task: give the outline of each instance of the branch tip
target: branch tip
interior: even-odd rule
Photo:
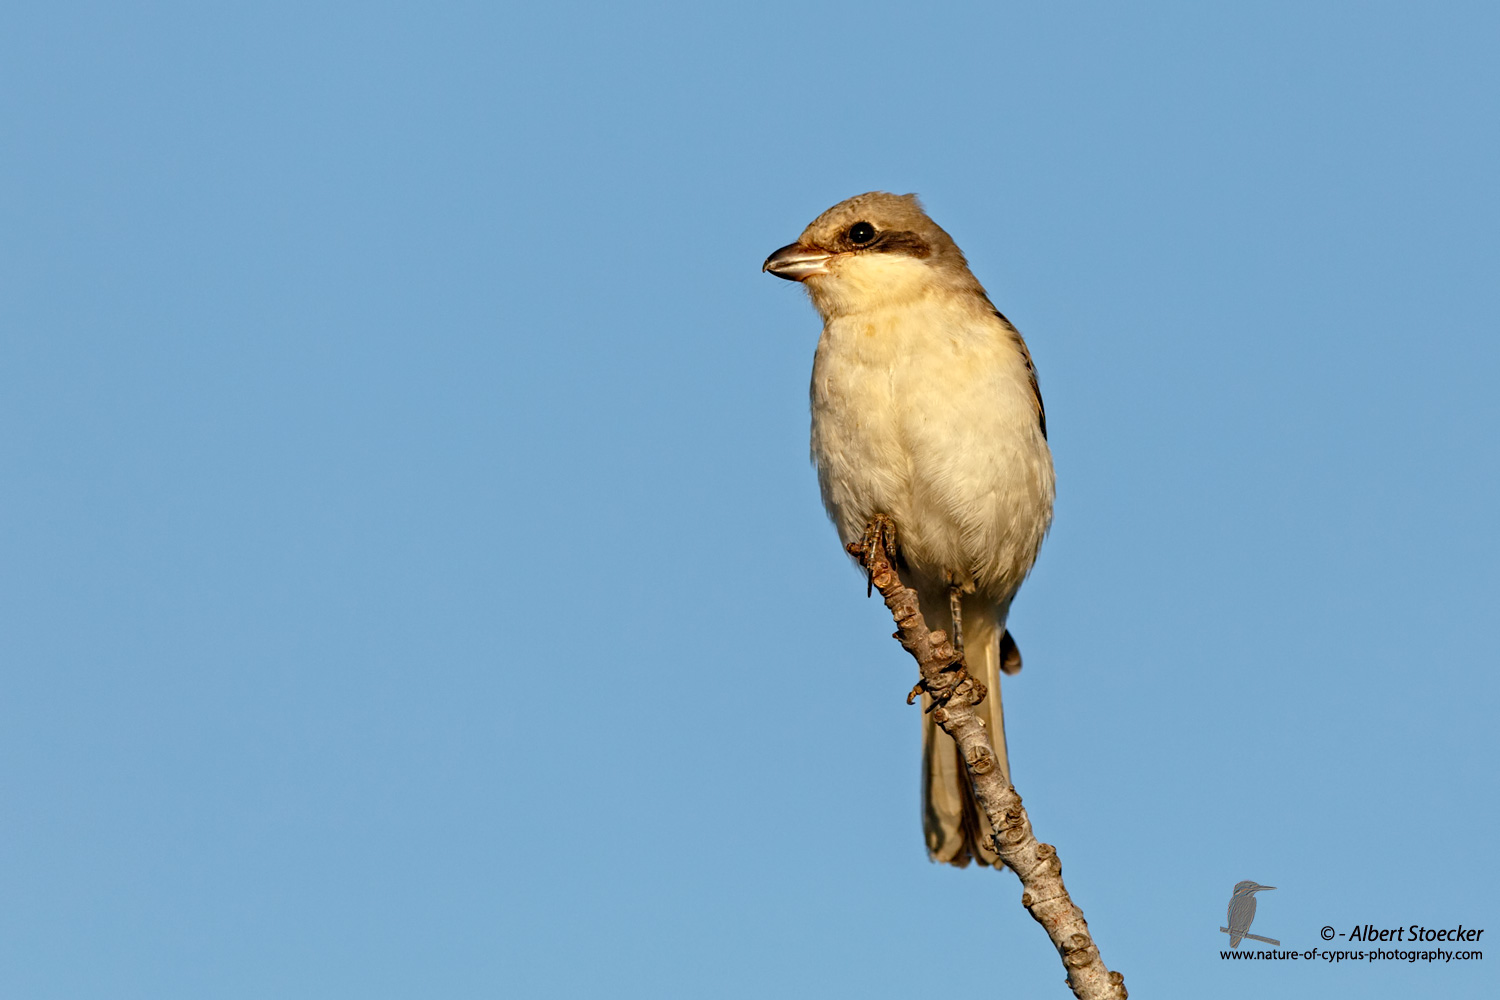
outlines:
[[[921,679],[906,697],[909,705],[925,692],[932,702],[925,710],[958,746],[967,765],[975,798],[994,831],[990,842],[1002,862],[1016,873],[1023,885],[1022,904],[1045,929],[1069,972],[1066,983],[1079,1000],[1127,1000],[1122,975],[1105,967],[1079,908],[1073,904],[1061,877],[1061,865],[1054,847],[1037,841],[1018,793],[997,766],[991,737],[973,709],[989,694],[985,685],[969,675],[962,656],[952,646],[945,632],[928,630],[914,591],[904,586],[893,565],[896,535],[894,521],[882,513],[871,519],[860,541],[848,543],[846,549],[867,571],[867,588],[878,589],[899,630],[893,635],[918,663]],[[1063,903],[1061,907],[1046,906],[1046,914],[1038,912],[1044,904]]]

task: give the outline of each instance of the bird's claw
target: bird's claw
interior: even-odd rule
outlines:
[[[898,543],[895,522],[887,515],[877,512],[867,524],[861,540],[847,544],[846,550],[857,559],[867,574],[867,598],[873,593],[873,583],[877,555],[882,552],[888,561],[895,563]]]
[[[966,680],[971,683],[970,704],[979,705],[988,694],[987,687],[968,672],[965,663],[960,659],[944,670],[945,674],[957,667],[956,675],[951,683],[936,691],[930,689],[925,679],[917,683],[908,694],[906,703],[911,706],[923,692],[931,693],[931,703],[924,710],[924,714],[932,713],[938,707],[947,704]]]

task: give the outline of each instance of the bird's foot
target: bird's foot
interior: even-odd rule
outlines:
[[[872,594],[876,563],[882,553],[890,564],[895,565],[898,549],[896,524],[887,514],[877,513],[868,522],[861,540],[847,544],[846,550],[858,560],[867,573],[867,597]]]
[[[966,693],[971,705],[979,705],[988,694],[987,686],[969,673],[963,660],[959,659],[943,671],[943,675],[952,678],[947,685],[937,689],[930,688],[925,680],[918,682],[907,695],[906,703],[911,706],[924,692],[931,694],[931,702],[924,710],[925,715],[946,704],[958,693],[967,682],[969,686]]]

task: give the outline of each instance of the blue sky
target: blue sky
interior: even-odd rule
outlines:
[[[1496,276],[1500,269],[1497,11],[1482,4],[1178,4],[645,6],[55,4],[12,11],[0,39],[0,414],[3,695],[0,699],[0,994],[29,998],[913,996],[942,975],[960,989],[1064,997],[1061,968],[1008,876],[929,865],[917,815],[918,720],[902,699],[915,673],[826,524],[807,457],[806,387],[818,321],[798,288],[759,273],[760,262],[829,204],[869,188],[919,192],[1029,343],[1041,376],[1059,479],[1056,525],[1012,615],[1027,669],[1005,687],[1015,780],[1111,965],[1137,996],[1476,995],[1489,964],[1222,962],[1218,930],[1235,881],[1268,883],[1254,929],[1302,950],[1320,946],[1319,927],[1495,925],[1497,532]]]

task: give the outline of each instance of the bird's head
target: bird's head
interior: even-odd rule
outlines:
[[[1258,891],[1275,889],[1276,887],[1261,885],[1252,881],[1246,880],[1236,884],[1233,891],[1234,896],[1250,895]]]
[[[912,298],[943,291],[984,291],[969,271],[964,256],[949,235],[925,214],[916,196],[871,192],[845,200],[824,212],[807,227],[796,242],[777,250],[765,262],[762,269],[784,279],[802,282],[823,317],[901,303]]]

